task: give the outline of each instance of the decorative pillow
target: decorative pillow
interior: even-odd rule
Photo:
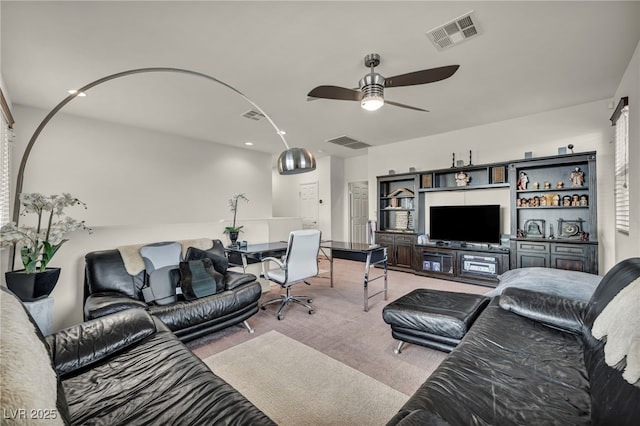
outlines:
[[[48,349],[18,299],[6,291],[0,290],[0,322],[2,326],[0,330],[0,383],[2,383],[2,392],[0,392],[0,405],[3,411],[3,424],[13,417],[17,424],[63,424],[57,403],[58,395],[58,383],[57,376],[54,370]]]
[[[181,277],[180,283],[183,295],[187,300],[191,300],[215,294],[220,291],[224,291],[224,276],[215,270],[210,259],[206,258],[201,260],[194,260],[185,262],[181,262],[179,266]]]
[[[595,320],[592,329],[592,335],[601,341],[606,335],[606,341],[604,345],[605,362],[611,367],[616,368],[626,357],[626,364],[622,375],[625,380],[632,384],[640,385],[640,309],[638,309],[638,301],[640,301],[640,277],[620,291],[605,307]]]
[[[602,279],[602,276],[581,272],[538,267],[529,267],[510,270],[499,276],[499,285],[495,288],[484,295],[487,297],[494,297],[500,295],[507,288],[513,287],[585,302],[589,301],[593,293]]]
[[[199,249],[194,247],[189,247],[186,253],[185,259],[186,261],[195,260],[201,260],[206,258],[210,259],[212,263],[215,270],[221,274],[225,274],[228,268],[229,263],[228,259],[224,256],[219,254],[219,251],[214,249],[206,250]]]
[[[171,271],[177,267],[175,266],[165,266],[151,271],[148,275],[147,286],[142,289],[142,292],[145,302],[150,303],[154,302],[159,305],[169,305],[177,302],[176,290],[176,284],[171,277]]]

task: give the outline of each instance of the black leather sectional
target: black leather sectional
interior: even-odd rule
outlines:
[[[158,319],[141,309],[129,309],[86,322],[64,329],[44,338],[33,324],[30,329],[38,336],[35,343],[33,338],[13,339],[11,343],[3,341],[3,351],[10,346],[9,353],[26,356],[42,350],[33,345],[44,346],[50,358],[50,365],[41,364],[37,370],[25,371],[19,359],[8,360],[3,357],[3,369],[15,369],[0,382],[3,394],[4,424],[12,419],[18,424],[123,425],[275,425],[273,421],[225,381],[217,376],[197,357]],[[58,384],[53,406],[28,405],[33,401],[42,401],[42,394],[50,391],[45,384],[48,371],[52,371]],[[29,318],[26,310],[24,315],[16,315],[2,327],[28,327]],[[0,288],[3,309],[20,302],[7,290]],[[23,376],[24,383],[8,380],[9,377]]]
[[[185,342],[244,321],[258,312],[258,301],[262,292],[261,286],[254,275],[224,269],[225,290],[216,294],[194,300],[180,300],[176,303],[165,305],[146,304],[141,291],[145,283],[145,270],[133,276],[127,272],[122,256],[117,249],[90,252],[85,256],[84,315],[85,321],[127,309],[134,308],[144,309],[159,319],[181,340]],[[212,249],[207,250],[212,256],[225,257],[223,245],[219,240],[214,240]],[[177,268],[172,275],[178,280],[179,274]]]
[[[606,364],[604,353],[604,342],[594,338],[591,331],[595,320],[611,300],[625,287],[640,277],[640,258],[632,258],[619,263],[606,274],[588,303],[516,288],[508,289],[485,308],[464,338],[388,424],[396,425],[640,425],[640,382],[629,384],[622,376],[625,360],[614,368]]]

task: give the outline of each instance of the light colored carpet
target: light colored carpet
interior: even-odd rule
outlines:
[[[409,398],[400,392],[318,351],[276,331],[270,331],[203,360],[214,373],[226,380],[279,425],[385,425]]]

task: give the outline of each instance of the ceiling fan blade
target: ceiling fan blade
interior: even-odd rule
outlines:
[[[452,76],[457,71],[460,66],[458,65],[451,65],[408,73],[386,78],[385,79],[385,87],[396,87],[425,84],[443,80]]]
[[[351,89],[335,86],[323,85],[315,88],[310,91],[307,96],[317,98],[323,98],[328,99],[341,100],[360,101],[362,97],[362,93],[358,90]]]
[[[385,99],[384,103],[387,104],[399,107],[410,109],[423,112],[429,112],[428,110],[422,109],[420,108],[407,105],[391,101]]]

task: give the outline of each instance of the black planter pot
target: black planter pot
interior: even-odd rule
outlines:
[[[237,241],[239,234],[239,232],[235,231],[231,231],[233,232],[229,232],[229,236],[231,243],[232,246],[237,246]]]
[[[20,299],[24,302],[30,302],[50,295],[58,281],[61,269],[59,268],[46,268],[45,272],[36,272],[28,275],[25,270],[11,271],[5,273],[5,277],[8,288]]]

